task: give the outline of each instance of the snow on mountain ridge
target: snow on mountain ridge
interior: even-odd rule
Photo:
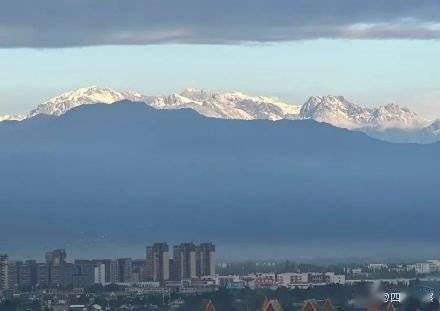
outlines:
[[[253,116],[237,107],[232,102],[223,100],[216,94],[209,92],[202,91],[195,94],[191,94],[186,90],[179,94],[174,93],[174,94],[162,96],[149,96],[146,98],[146,102],[153,107],[159,109],[178,109],[187,108],[192,109],[205,116],[210,117],[232,119],[253,119]]]
[[[429,132],[437,136],[440,136],[440,119],[437,119],[429,125],[426,129]]]
[[[342,96],[333,96],[312,96],[302,107],[300,113],[300,119],[313,119],[320,122],[324,122],[339,127],[351,129],[359,129],[367,127],[378,128],[419,128],[429,125],[429,121],[419,116],[415,113],[406,108],[403,108],[395,104],[390,104],[376,108],[368,108],[362,107],[347,100]]]
[[[292,118],[298,114],[301,107],[285,103],[276,98],[260,96],[252,96],[246,95],[240,92],[234,92],[218,93],[199,89],[189,88],[183,91],[180,95],[193,101],[193,105],[188,105],[200,113],[207,116],[231,119],[268,119],[273,121],[288,118]]]
[[[218,93],[197,89],[187,89],[179,94],[174,93],[170,95],[158,96],[146,96],[136,92],[120,92],[107,88],[99,88],[95,86],[88,88],[83,88],[62,94],[51,99],[39,105],[27,115],[32,117],[38,114],[46,114],[58,116],[75,107],[85,104],[100,103],[104,103],[108,104],[125,99],[135,101],[143,101],[155,108],[160,109],[172,109],[189,108],[195,110],[201,114],[208,117],[231,119],[242,119],[246,120],[259,119],[277,120],[291,117],[298,114],[299,110],[298,106],[290,105],[274,98],[259,96],[253,97],[238,92],[222,93]]]
[[[219,93],[195,88],[187,88],[179,94],[175,93],[162,96],[146,96],[136,92],[119,92],[109,88],[101,88],[93,86],[64,93],[49,100],[39,105],[28,114],[28,118],[39,114],[60,115],[71,109],[80,105],[94,103],[111,103],[122,100],[143,101],[157,109],[173,109],[188,108],[193,109],[205,116],[232,119],[267,119],[271,120],[290,119],[311,119],[350,129],[366,127],[420,127],[429,125],[427,120],[420,117],[406,108],[402,108],[394,104],[390,104],[377,108],[364,108],[347,100],[342,96],[313,96],[301,107],[285,103],[276,98],[261,96],[251,96],[238,92]],[[0,117],[4,119],[24,119],[20,116],[7,116]]]
[[[107,88],[99,88],[95,86],[87,88],[82,88],[77,90],[64,93],[49,100],[39,105],[27,115],[32,117],[38,114],[46,114],[58,116],[73,108],[84,104],[101,103],[105,103],[109,104],[121,100],[143,101],[155,108],[160,109],[173,109],[188,108],[193,109],[205,116],[230,119],[242,119],[246,120],[257,119],[264,119],[277,120],[287,118],[291,118],[299,113],[299,107],[282,102],[278,99],[260,96],[253,97],[238,92],[222,93],[218,93],[197,89],[186,89],[181,94],[174,93],[170,95],[158,96],[146,96],[134,91],[124,92],[120,92]]]
[[[0,121],[7,120],[21,120],[40,114],[45,114],[58,116],[75,107],[86,104],[101,103],[110,104],[117,101],[126,100],[144,102],[157,109],[180,109],[185,108],[192,109],[205,116],[217,118],[249,120],[258,119],[278,120],[283,119],[311,119],[321,122],[325,122],[337,127],[360,130],[370,134],[372,129],[376,132],[375,137],[383,137],[390,141],[390,136],[380,132],[388,129],[419,130],[440,138],[440,128],[439,121],[432,123],[406,108],[401,107],[395,104],[390,104],[376,108],[366,108],[351,102],[342,96],[314,96],[310,98],[301,106],[292,105],[284,102],[277,98],[262,96],[251,96],[238,92],[216,92],[194,88],[188,88],[179,93],[174,93],[169,95],[149,96],[133,91],[120,92],[109,88],[92,87],[82,88],[59,95],[39,105],[26,116],[0,116]]]
[[[144,96],[139,93],[130,91],[131,92],[119,92],[109,88],[100,88],[96,86],[86,88],[82,88],[64,93],[49,100],[39,105],[27,115],[28,117],[32,117],[38,114],[45,114],[58,116],[63,114],[69,110],[78,106],[85,104],[101,103],[110,104],[114,102],[126,99],[134,101],[143,101]]]
[[[12,115],[6,114],[8,115],[0,115],[0,122],[5,121],[21,121],[25,119],[27,117],[20,115]]]

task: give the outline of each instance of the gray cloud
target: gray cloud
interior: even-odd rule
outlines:
[[[440,1],[436,0],[250,0],[41,0],[37,1],[21,0],[2,0],[0,7],[0,47],[55,47],[115,44],[147,44],[172,42],[185,43],[207,43],[234,44],[246,42],[261,42],[284,41],[319,38],[385,38],[440,39]]]

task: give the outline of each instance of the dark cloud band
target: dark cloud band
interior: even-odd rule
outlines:
[[[260,42],[285,41],[320,38],[381,38],[440,39],[440,1],[436,0],[305,0],[41,0],[37,1],[21,0],[4,0],[0,6],[0,47],[55,47],[115,44],[148,44],[173,42],[184,43],[201,43],[234,44],[246,42]]]

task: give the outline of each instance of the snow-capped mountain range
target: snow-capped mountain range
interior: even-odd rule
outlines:
[[[432,122],[407,109],[395,104],[391,104],[377,108],[367,108],[351,102],[341,96],[314,96],[307,100],[302,106],[289,104],[273,97],[257,96],[250,96],[237,92],[229,92],[223,93],[191,88],[186,89],[179,94],[175,93],[161,96],[150,96],[131,91],[120,92],[107,88],[93,86],[64,93],[41,104],[24,116],[16,115],[10,115],[0,116],[0,121],[9,120],[21,120],[41,114],[58,116],[75,107],[86,104],[103,103],[110,104],[119,100],[141,101],[157,109],[176,109],[187,108],[192,109],[205,116],[218,118],[250,120],[255,119],[266,119],[274,121],[284,119],[311,119],[344,128],[364,131],[372,136],[390,141],[406,142],[405,139],[394,139],[390,133],[399,132],[399,137],[409,131],[413,136],[409,141],[418,142],[429,142],[440,140],[440,121]],[[414,132],[422,131],[425,138],[419,141],[414,138]],[[381,137],[382,132],[388,134]]]
[[[160,96],[147,96],[134,91],[120,92],[107,88],[94,87],[84,88],[62,94],[47,101],[39,105],[29,113],[27,117],[32,117],[38,114],[45,114],[58,116],[73,108],[84,104],[103,103],[109,104],[121,100],[140,101],[144,102],[157,109],[173,109],[190,108],[208,117],[213,117],[231,119],[242,119],[246,120],[257,119],[265,119],[276,120],[288,118],[295,118],[299,113],[300,107],[284,103],[275,98],[263,97],[256,97],[248,96],[238,92],[226,93],[218,93],[197,89],[186,88],[181,94],[174,93],[170,95]]]
[[[302,107],[300,113],[300,117],[304,119],[313,119],[317,121],[331,124],[338,127],[353,129],[358,129],[367,127],[380,129],[393,128],[409,129],[410,128],[418,128],[428,126],[430,122],[406,108],[402,108],[395,104],[390,104],[376,108],[366,108],[350,102],[341,96],[313,96]]]

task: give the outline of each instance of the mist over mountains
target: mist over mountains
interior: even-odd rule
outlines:
[[[393,144],[375,140],[360,132],[345,130],[311,120],[227,120],[220,118],[207,118],[190,109],[158,110],[142,103],[123,101],[110,105],[98,104],[75,107],[57,117],[41,114],[20,122],[1,122],[0,178],[0,236],[14,236],[14,242],[2,239],[2,249],[80,243],[98,248],[107,243],[114,245],[144,245],[150,240],[212,240],[221,245],[288,245],[314,243],[325,249],[336,243],[380,243],[387,240],[393,243],[415,244],[435,241],[440,231],[437,220],[440,215],[438,186],[440,145]],[[354,249],[347,246],[346,255]]]
[[[338,127],[365,132],[372,137],[390,142],[405,143],[432,143],[440,140],[440,135],[438,129],[438,121],[430,121],[407,109],[394,104],[390,104],[376,108],[367,108],[351,102],[342,96],[311,96],[302,106],[286,103],[276,98],[261,96],[251,96],[238,92],[221,93],[192,88],[186,89],[179,94],[175,93],[161,96],[147,96],[134,91],[119,92],[108,88],[90,87],[68,92],[55,97],[39,105],[26,115],[20,116],[8,115],[0,116],[0,120],[21,120],[43,114],[58,116],[63,114],[73,108],[83,104],[104,103],[110,104],[116,101],[122,100],[141,101],[157,109],[175,109],[190,108],[207,117],[243,120],[266,119],[274,121],[285,119],[311,119]]]

